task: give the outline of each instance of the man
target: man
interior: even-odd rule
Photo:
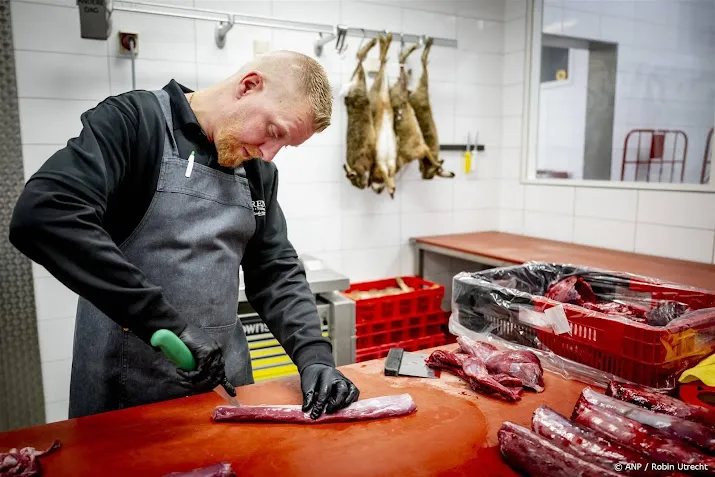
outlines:
[[[133,91],[106,99],[82,115],[82,132],[51,157],[27,183],[15,207],[10,229],[10,242],[79,295],[75,329],[69,417],[78,417],[208,391],[220,384],[234,397],[235,387],[253,382],[247,340],[237,318],[239,265],[243,268],[247,299],[299,368],[304,408],[314,419],[350,405],[360,395],[355,385],[335,368],[330,342],[322,337],[315,301],[307,283],[303,267],[287,237],[285,218],[277,201],[278,172],[271,160],[282,147],[298,146],[330,125],[332,95],[326,73],[316,60],[294,52],[272,52],[242,67],[238,73],[208,89],[194,92],[172,80],[160,91]],[[150,343],[152,335],[162,328],[174,332],[189,348],[198,364],[194,371],[179,370]]]

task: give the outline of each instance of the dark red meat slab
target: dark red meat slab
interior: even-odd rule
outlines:
[[[703,407],[691,405],[673,397],[657,392],[649,388],[639,385],[620,382],[614,380],[609,383],[606,394],[614,397],[622,401],[629,402],[659,413],[666,414],[702,423],[715,428],[715,412],[709,410]]]
[[[468,383],[473,390],[489,394],[495,392],[509,401],[520,401],[522,389],[519,381],[519,386],[514,388],[512,379],[506,379],[502,374],[497,378],[490,376],[484,364],[479,358],[464,354],[450,352],[442,350],[436,350],[426,360],[427,365],[434,368],[446,370],[452,372]]]
[[[715,459],[701,452],[696,448],[679,439],[662,434],[654,428],[642,424],[634,420],[610,412],[584,401],[578,401],[571,419],[589,428],[616,442],[639,451],[653,461],[668,463],[678,466],[679,464],[706,465],[709,470],[702,472],[702,475],[715,475]]]
[[[549,287],[545,295],[547,298],[564,303],[568,303],[581,306],[587,302],[596,303],[596,296],[589,284],[582,277],[571,276],[556,283]]]
[[[569,453],[526,428],[507,421],[503,423],[498,432],[498,436],[500,451],[504,461],[514,469],[524,472],[533,477],[614,477],[623,475],[613,471],[605,469]],[[479,475],[478,470],[474,475]]]
[[[461,349],[471,356],[482,359],[489,373],[493,375],[505,374],[520,380],[523,386],[541,393],[544,389],[543,370],[540,361],[533,352],[526,350],[520,350],[516,351],[510,350],[501,351],[489,343],[472,340],[461,335],[457,340]]]
[[[333,414],[324,414],[314,421],[308,413],[304,413],[300,405],[263,405],[235,407],[231,406],[219,406],[214,409],[212,417],[216,421],[262,421],[307,424],[331,422],[359,421],[402,416],[410,414],[416,411],[416,405],[409,393],[400,395],[386,396],[360,400]]]
[[[0,452],[0,477],[30,477],[39,476],[41,472],[41,466],[38,458],[60,447],[60,440],[55,440],[45,451],[39,451],[32,447],[25,447],[20,449],[14,448],[7,452]]]
[[[236,477],[236,475],[229,463],[219,463],[214,465],[202,468],[195,469],[187,472],[174,472],[166,475],[163,477]]]
[[[532,428],[535,433],[571,454],[581,458],[606,469],[615,469],[615,464],[619,463],[640,464],[639,468],[622,468],[621,472],[626,475],[661,476],[666,475],[661,471],[646,471],[649,460],[645,456],[634,450],[610,441],[588,428],[569,420],[564,416],[543,404],[534,411],[532,418]],[[673,473],[668,475],[681,475]]]
[[[715,431],[703,424],[673,416],[659,413],[645,409],[635,404],[619,400],[613,397],[604,395],[586,387],[582,392],[579,401],[584,401],[641,423],[655,428],[664,434],[687,441],[709,453],[715,453]]]

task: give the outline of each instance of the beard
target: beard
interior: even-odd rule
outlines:
[[[260,150],[257,147],[243,144],[237,137],[237,131],[230,129],[224,129],[215,137],[215,143],[218,155],[218,161],[220,165],[224,167],[235,168],[245,161],[254,158],[261,158]]]

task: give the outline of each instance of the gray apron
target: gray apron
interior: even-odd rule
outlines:
[[[185,177],[188,160],[179,156],[173,132],[172,114],[168,92],[155,91],[166,119],[165,143],[157,189],[145,215],[132,233],[119,247],[129,261],[145,273],[149,281],[161,287],[170,304],[187,320],[216,338],[222,349],[228,379],[236,386],[253,383],[248,346],[242,326],[237,323],[239,268],[244,251],[256,228],[249,186],[243,166],[229,174],[195,163],[189,178]],[[182,384],[173,364],[127,329],[122,328],[85,299],[79,297],[76,319],[70,393],[69,418],[77,417],[195,394],[193,389]]]

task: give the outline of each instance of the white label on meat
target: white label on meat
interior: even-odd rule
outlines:
[[[562,305],[558,305],[556,306],[545,310],[545,315],[548,321],[556,334],[562,334],[568,332],[570,335],[572,332],[570,324],[567,319],[564,309]]]
[[[544,313],[534,311],[528,308],[524,307],[520,307],[519,312],[519,321],[526,324],[533,326],[548,327],[550,326],[546,317]]]

